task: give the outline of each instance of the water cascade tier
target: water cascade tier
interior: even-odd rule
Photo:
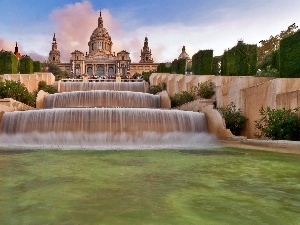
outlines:
[[[83,107],[118,107],[141,108],[160,108],[160,96],[146,93],[125,91],[111,91],[98,90],[94,91],[79,91],[59,93],[54,94],[46,96],[44,103],[44,108],[50,108]]]
[[[142,108],[65,108],[61,109],[47,109],[9,112],[4,114],[1,123],[0,132],[10,134],[36,132],[42,133],[49,132],[71,132],[94,133],[104,132],[117,133],[125,132],[129,134],[131,133],[154,132],[162,133],[169,132],[201,132],[206,131],[205,115],[203,113],[191,112],[176,110],[146,109]]]
[[[118,82],[120,83],[114,82],[60,82],[60,92],[84,91],[97,90],[107,90],[124,91],[143,92],[147,92],[149,87],[147,83],[143,82]]]

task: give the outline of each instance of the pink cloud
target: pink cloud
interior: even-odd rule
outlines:
[[[6,40],[0,37],[0,50],[2,50],[14,52],[15,50],[16,42],[14,41]],[[21,45],[19,43],[18,46],[18,50],[22,55],[23,53],[23,49]]]

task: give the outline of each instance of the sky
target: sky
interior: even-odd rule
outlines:
[[[139,62],[141,50],[146,36],[149,40],[149,45],[155,62],[170,62],[177,58],[181,52],[182,47],[186,46],[186,51],[191,57],[200,50],[212,49],[215,56],[222,55],[225,50],[234,47],[240,39],[249,44],[255,44],[259,45],[259,41],[267,39],[272,35],[276,35],[293,23],[300,26],[300,0],[158,0],[45,0],[0,0],[0,48],[9,51],[14,51],[15,43],[18,42],[19,52],[23,55],[29,55],[33,60],[47,61],[51,49],[53,36],[55,32],[62,62],[69,62],[71,52],[78,50],[88,53],[88,42],[93,30],[97,28],[99,13],[101,9],[104,25],[113,40],[113,53],[125,50],[129,52],[132,62]]]

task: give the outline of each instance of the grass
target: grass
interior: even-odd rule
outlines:
[[[151,150],[121,151],[102,151],[48,150],[26,151],[0,150],[0,224],[110,224],[203,224],[207,225],[212,224],[300,224],[300,156],[296,155],[231,148],[222,148],[218,149],[193,151],[164,150],[160,151]]]

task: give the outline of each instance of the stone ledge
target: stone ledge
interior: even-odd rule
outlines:
[[[260,150],[278,152],[283,153],[300,154],[300,141],[275,140],[266,140],[252,139],[248,139],[244,137],[240,137],[236,136],[238,137],[220,138],[219,140],[219,144],[223,146],[234,147],[246,149]]]
[[[266,147],[284,148],[298,148],[300,152],[300,141],[296,141],[278,140],[267,140],[249,139],[242,139],[241,141],[242,143],[254,145]]]

